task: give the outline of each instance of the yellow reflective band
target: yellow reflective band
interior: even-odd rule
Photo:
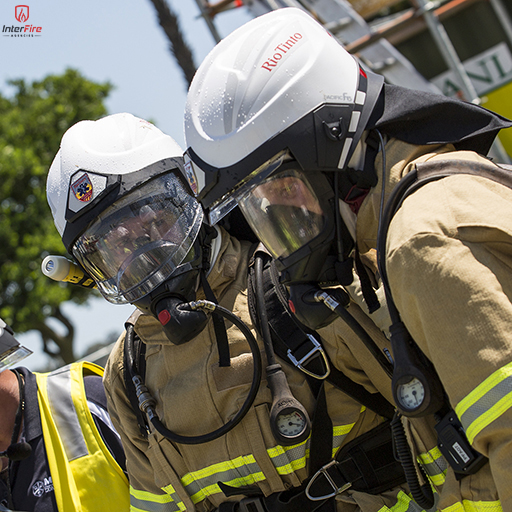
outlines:
[[[423,467],[433,484],[439,486],[444,484],[446,477],[447,468],[448,466],[446,460],[441,453],[438,447],[436,446],[428,452],[421,453],[418,457],[418,461]]]
[[[165,494],[159,495],[148,492],[135,489],[130,485],[130,511],[137,512],[176,512],[186,510],[181,502],[181,507],[175,502],[169,494]],[[172,488],[172,493],[174,493],[172,486],[168,486]]]
[[[422,510],[420,506],[413,500],[411,496],[400,490],[397,495],[397,503],[390,507],[384,506],[377,512],[418,512]]]
[[[457,404],[455,410],[466,432],[469,442],[472,443],[475,437],[487,426],[499,417],[512,406],[512,363],[510,363],[496,371]]]
[[[475,502],[468,500],[463,500],[462,504],[459,502],[453,505],[442,510],[442,512],[502,512],[502,509],[500,501],[488,501],[490,502],[480,501]]]
[[[180,511],[184,511],[186,510],[186,506],[181,500],[174,487],[170,484],[162,488],[171,498],[173,501],[177,506],[177,507]]]
[[[279,475],[285,475],[293,473],[293,472],[306,466],[306,460],[309,455],[309,449],[310,437],[305,441],[294,446],[284,447],[279,445],[275,447],[267,449],[267,451]]]
[[[226,484],[238,487],[254,484],[265,479],[265,477],[252,455],[238,457],[230,461],[218,463],[196,471],[188,473],[182,477],[181,482],[194,503],[198,503],[210,495],[222,492],[216,483],[220,481]]]
[[[181,480],[184,486],[191,483],[195,480],[206,478],[210,476],[215,475],[221,472],[224,472],[250,465],[257,464],[252,454],[247,456],[241,456],[226,462],[217,463],[202,469],[186,474]]]
[[[251,485],[265,480],[265,476],[252,454],[248,454],[232,460],[213,464],[207,467],[188,473],[181,478],[181,482],[193,503],[197,503],[209,496],[222,492],[217,483],[222,482],[233,487],[239,487]],[[283,475],[288,475],[306,467],[307,459],[309,455],[309,448],[310,438],[296,445],[285,447],[279,445],[268,449],[267,452],[278,474]],[[355,423],[346,425],[334,426],[333,431],[332,449],[333,456]]]

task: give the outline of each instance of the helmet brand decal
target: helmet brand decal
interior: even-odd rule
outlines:
[[[324,94],[324,99],[326,102],[331,101],[338,101],[342,102],[351,103],[353,102],[353,97],[349,94],[345,92],[344,91],[342,95],[328,94]]]
[[[193,171],[191,162],[189,161],[185,163],[184,168],[186,176],[187,181],[192,191],[195,195],[197,195],[198,189],[197,182]]]
[[[277,45],[275,49],[274,48],[275,53],[264,62],[261,67],[269,71],[272,71],[272,68],[276,67],[278,63],[287,52],[292,49],[295,44],[303,37],[301,33],[296,33],[288,37],[286,41]]]
[[[81,178],[80,178],[71,184],[71,188],[75,197],[82,202],[88,202],[92,198],[93,190],[93,186],[91,182],[87,173],[84,173]]]

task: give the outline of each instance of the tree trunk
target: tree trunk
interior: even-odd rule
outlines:
[[[51,357],[55,359],[61,359],[64,364],[68,364],[74,362],[76,359],[73,346],[75,332],[74,327],[67,317],[62,312],[58,306],[50,317],[56,319],[65,327],[66,331],[64,335],[60,334],[47,324],[43,323],[38,324],[37,329],[40,332],[43,343],[43,351]],[[49,345],[49,341],[52,341],[57,345],[58,349],[57,351],[52,350]]]

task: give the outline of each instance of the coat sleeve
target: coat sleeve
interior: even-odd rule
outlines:
[[[510,484],[510,463],[512,455],[512,233],[509,220],[512,216],[512,191],[483,178],[451,177],[425,186],[406,199],[392,221],[387,242],[386,262],[392,295],[403,320],[418,345],[432,361],[444,386],[451,403],[463,425],[470,442],[476,450],[488,457],[498,496],[493,496],[493,485],[486,489],[487,500],[499,499],[504,510],[512,508],[512,488]]]

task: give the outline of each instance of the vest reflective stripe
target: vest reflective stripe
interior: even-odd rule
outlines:
[[[194,503],[198,503],[208,496],[223,492],[216,483],[220,481],[234,487],[248,486],[264,480],[265,476],[252,454],[228,461],[214,464],[205,468],[188,473],[182,477],[181,482]],[[309,437],[306,441],[289,447],[278,446],[267,449],[268,454],[279,475],[287,475],[299,469],[305,468],[309,452]],[[333,456],[354,425],[354,424],[333,427]]]
[[[88,455],[88,451],[77,414],[73,402],[72,395],[70,374],[68,370],[64,371],[58,370],[49,375],[46,382],[48,397],[53,418],[58,431],[69,461]],[[69,414],[71,410],[74,414]]]
[[[80,512],[104,510],[129,510],[128,482],[123,472],[106,447],[95,425],[87,404],[83,379],[84,371],[101,376],[104,372],[101,368],[91,363],[82,362],[73,364],[47,374],[35,373],[37,381],[38,397],[42,428],[48,462],[54,486],[58,510],[62,512]]]
[[[512,363],[509,363],[492,374],[469,394],[456,406],[455,410],[465,430],[469,441],[472,443],[474,439],[482,430],[505,412],[512,407]]]
[[[167,494],[157,495],[144,491],[137,490],[130,486],[130,512],[175,512],[184,511],[185,507],[183,503],[181,503],[181,507],[177,503],[173,501],[172,495],[175,494],[173,489],[168,489]]]
[[[418,461],[422,466],[430,479],[434,485],[440,486],[444,484],[446,478],[446,474],[448,466],[446,459],[442,455],[438,447],[435,447],[428,452],[421,453],[418,457]]]
[[[483,501],[475,502],[468,500],[463,500],[462,504],[461,502],[457,503],[449,507],[442,509],[442,512],[502,512],[502,508],[499,501],[495,501],[485,502]]]

